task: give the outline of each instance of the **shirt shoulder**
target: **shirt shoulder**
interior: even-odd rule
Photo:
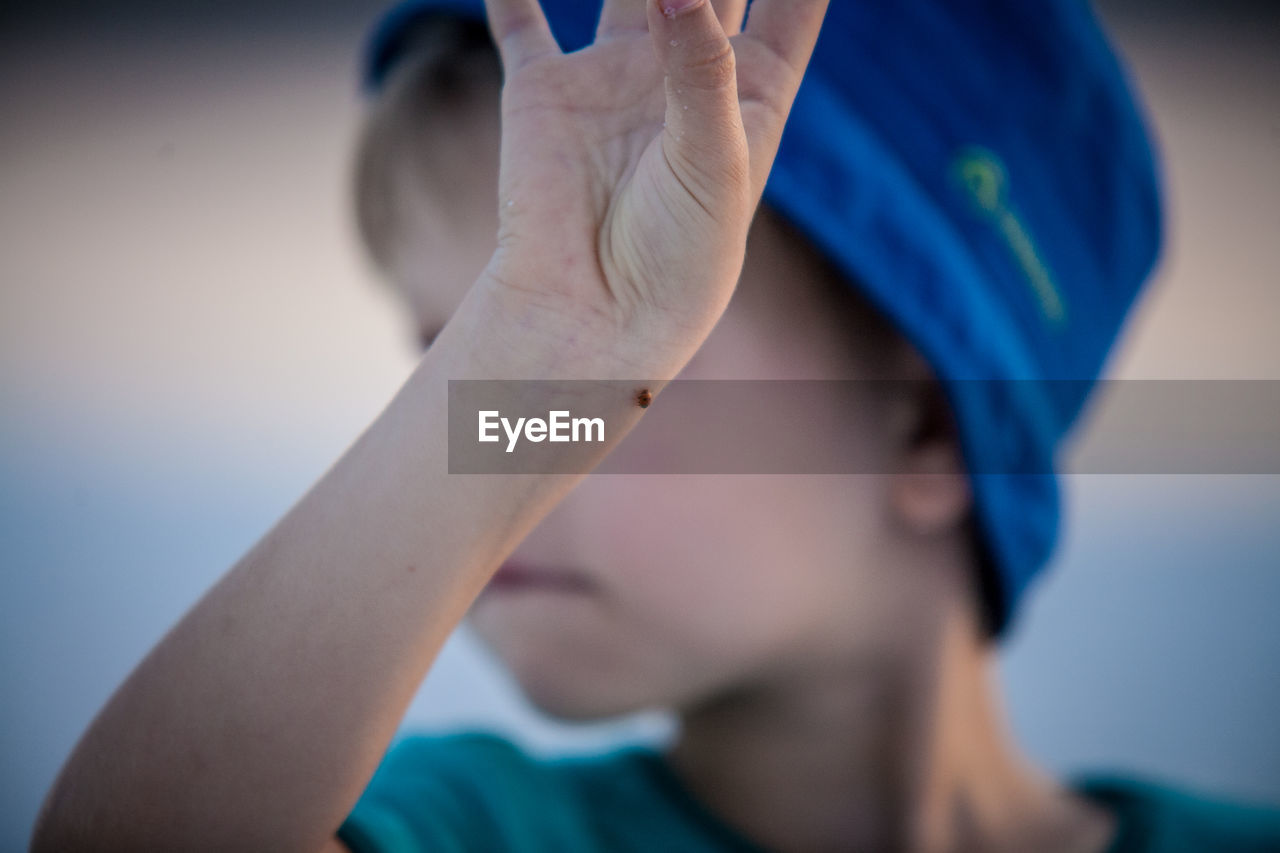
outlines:
[[[1118,819],[1117,835],[1107,853],[1188,853],[1210,850],[1220,853],[1280,853],[1280,808],[1229,801],[1152,780],[1105,774],[1094,774],[1080,778],[1074,786],[1079,792],[1111,809]]]
[[[554,759],[537,759],[509,740],[489,733],[469,732],[458,734],[404,737],[393,745],[337,836],[355,853],[439,853],[443,851],[556,851],[560,853],[676,849],[692,853],[744,850],[747,846],[673,789],[657,753],[642,747],[624,747],[599,755]]]
[[[388,751],[370,783],[337,834],[356,853],[407,853],[493,849],[517,851],[540,849],[527,841],[535,834],[569,852],[581,848],[572,839],[572,803],[567,799],[562,780],[511,742],[490,733],[472,732],[448,735],[418,735],[399,738]]]

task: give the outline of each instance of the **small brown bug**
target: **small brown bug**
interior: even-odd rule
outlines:
[[[647,389],[641,389],[636,396],[636,402],[639,407],[643,408],[647,408],[653,399],[652,393]]]

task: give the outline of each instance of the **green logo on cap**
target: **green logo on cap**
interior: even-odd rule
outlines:
[[[1042,313],[1051,324],[1060,325],[1066,320],[1065,308],[1060,295],[1027,229],[1009,202],[1007,195],[1007,173],[1000,159],[990,150],[976,146],[962,149],[952,165],[952,175],[968,195],[976,210],[993,224],[1010,250],[1036,295]]]

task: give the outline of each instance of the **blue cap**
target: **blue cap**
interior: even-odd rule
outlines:
[[[764,200],[798,227],[921,352],[943,384],[957,421],[983,542],[997,576],[987,591],[996,633],[1003,633],[1031,580],[1050,562],[1062,512],[1054,459],[1103,369],[1110,347],[1156,260],[1163,230],[1158,170],[1138,101],[1111,46],[1085,0],[834,0],[789,118],[764,194]],[[421,15],[444,11],[484,20],[483,0],[412,0],[394,8],[375,31],[366,54],[365,83],[375,90],[404,49],[404,34]],[[553,32],[566,52],[591,43],[600,0],[541,0]]]

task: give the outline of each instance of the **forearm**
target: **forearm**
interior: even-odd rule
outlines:
[[[121,686],[78,745],[51,794],[37,832],[37,849],[235,849],[316,850],[335,830],[367,783],[414,692],[445,640],[502,559],[580,478],[573,475],[448,475],[447,380],[453,378],[620,378],[628,368],[604,360],[570,329],[560,329],[477,284],[396,398],[344,455],[247,555],[182,619]],[[629,398],[615,394],[601,457],[626,433],[642,412]]]

